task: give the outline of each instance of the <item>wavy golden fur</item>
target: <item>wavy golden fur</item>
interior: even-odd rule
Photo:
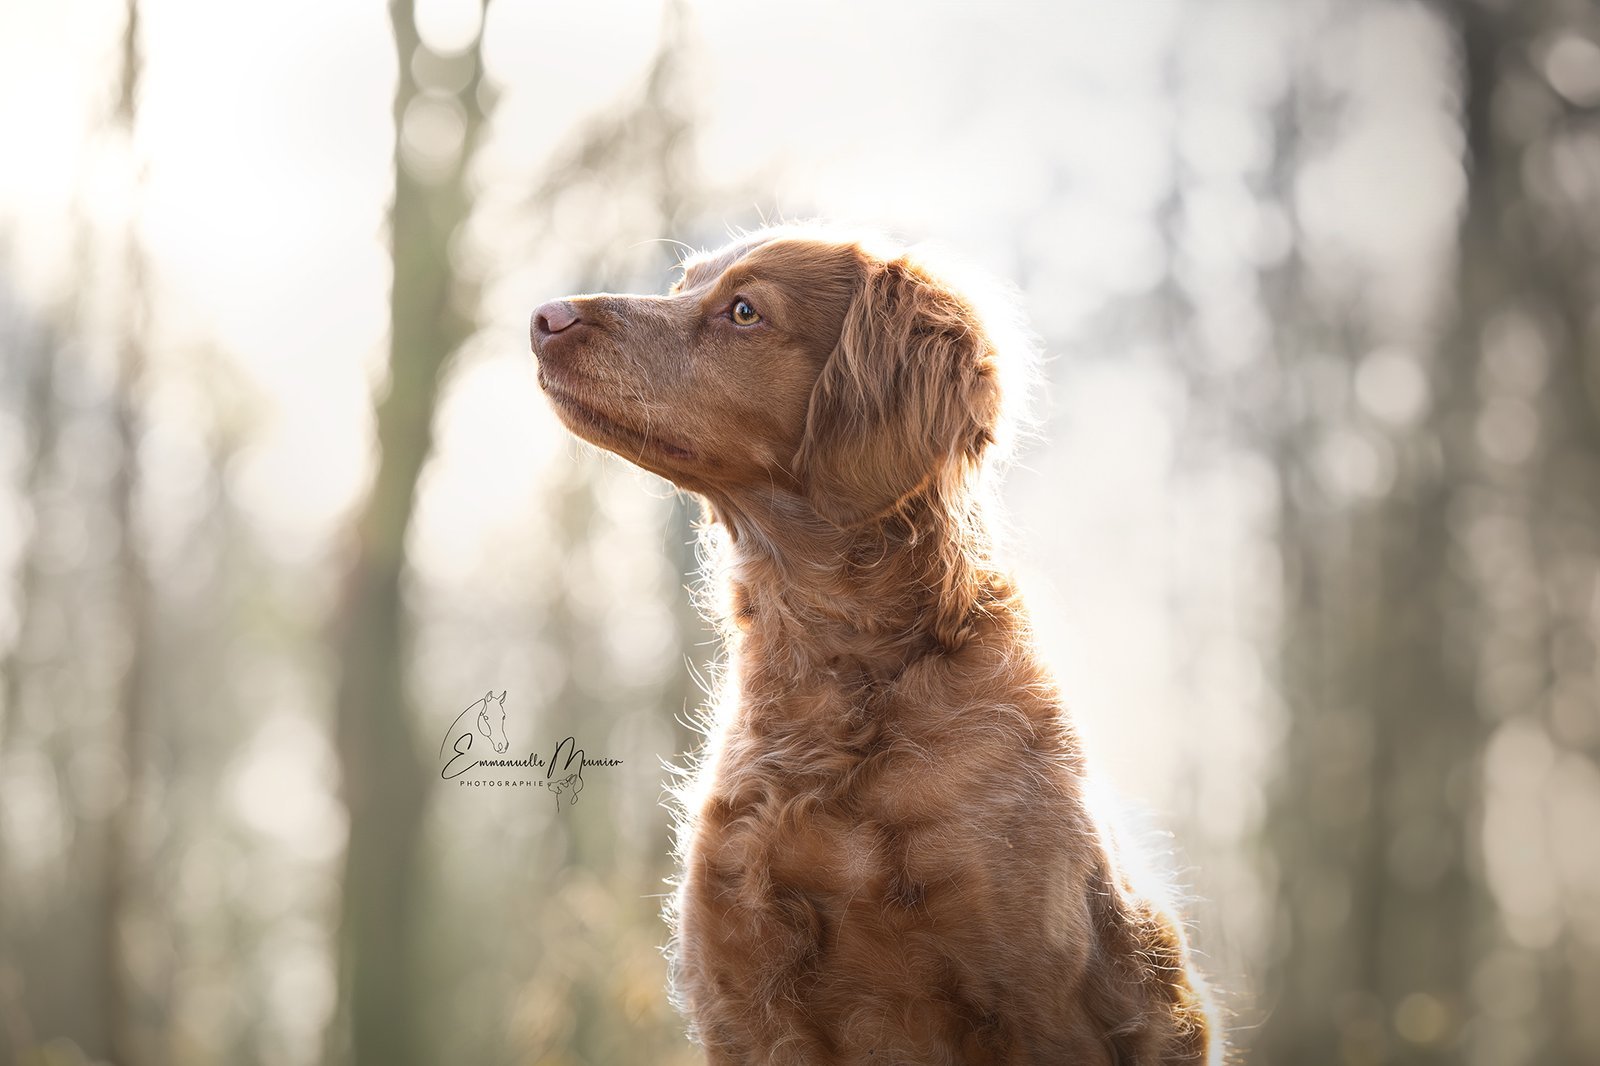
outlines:
[[[1019,592],[993,561],[979,480],[1002,420],[1002,354],[972,304],[908,254],[800,229],[757,232],[716,253],[693,258],[668,296],[582,296],[543,304],[532,321],[541,385],[572,431],[700,495],[725,541],[731,661],[705,755],[682,795],[681,882],[673,903],[675,992],[712,1064],[1171,1064],[1221,1061],[1221,1044],[1179,923],[1128,884],[1108,836],[1085,802],[1083,752],[1054,682],[1036,656]]]

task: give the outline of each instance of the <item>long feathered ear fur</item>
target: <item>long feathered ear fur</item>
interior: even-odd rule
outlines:
[[[815,510],[835,525],[846,529],[881,517],[930,484],[962,480],[975,468],[986,446],[992,442],[999,411],[999,390],[992,347],[971,306],[905,257],[868,266],[869,273],[847,312],[839,341],[823,368],[810,399],[805,434],[794,464]]]

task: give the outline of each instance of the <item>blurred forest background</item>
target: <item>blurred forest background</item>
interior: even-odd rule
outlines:
[[[1048,356],[1039,439],[1008,480],[1013,552],[1051,657],[1109,781],[1182,891],[1246,1064],[1596,1064],[1600,1055],[1600,9],[1586,0],[1399,0],[739,5],[727,0],[477,1],[0,0],[0,1064],[665,1064],[697,1061],[666,1001],[658,909],[669,867],[663,767],[695,743],[683,723],[718,652],[683,591],[694,576],[693,502],[565,437],[537,392],[525,323],[541,299],[589,289],[661,290],[680,240],[701,247],[766,217],[826,216],[938,241],[1017,286]],[[544,790],[454,788],[437,774],[436,747],[453,717],[490,688],[504,691],[513,754],[573,736],[623,766],[590,772],[580,804],[555,808]]]

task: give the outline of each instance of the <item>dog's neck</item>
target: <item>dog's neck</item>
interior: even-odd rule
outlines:
[[[752,658],[768,665],[788,659],[797,674],[820,669],[864,672],[871,677],[892,677],[923,655],[954,652],[967,643],[996,601],[1013,598],[1010,582],[994,569],[978,502],[964,490],[951,496],[929,491],[903,503],[894,514],[845,530],[820,517],[801,497],[778,492],[755,500],[712,501],[712,514],[728,531],[726,567],[731,588],[731,614],[742,646],[758,641],[763,650]],[[772,655],[775,642],[787,649],[787,655]]]

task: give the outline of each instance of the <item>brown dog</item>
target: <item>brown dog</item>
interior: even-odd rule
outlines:
[[[1000,354],[971,304],[908,256],[806,231],[766,230],[691,262],[667,296],[586,295],[541,305],[531,323],[541,385],[572,432],[700,495],[727,540],[732,666],[705,756],[685,793],[679,842],[684,873],[674,904],[676,992],[712,1064],[1161,1064],[1217,1061],[1221,1047],[1178,923],[1127,884],[1108,838],[1084,801],[1081,748],[1051,678],[1036,657],[1019,593],[991,560],[977,475],[1001,425]]]

